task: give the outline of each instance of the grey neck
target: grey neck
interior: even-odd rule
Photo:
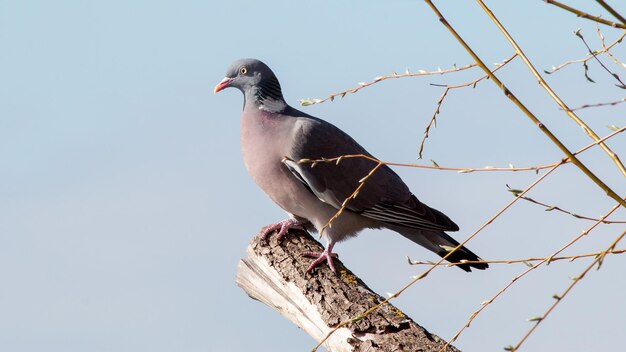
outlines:
[[[282,94],[279,82],[276,78],[272,77],[272,78],[265,79],[258,84],[253,88],[248,90],[245,95],[245,104],[253,103],[260,109],[272,112],[282,112],[287,106]]]

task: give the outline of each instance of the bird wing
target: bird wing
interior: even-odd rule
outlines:
[[[348,135],[330,123],[305,115],[298,118],[294,125],[292,142],[289,148],[290,152],[282,162],[300,182],[320,200],[338,209],[355,191],[363,178],[367,176],[379,163],[362,157],[352,158],[343,158],[338,162],[298,162],[303,159],[316,160],[335,158],[344,155],[361,155],[371,156],[368,152]],[[458,231],[458,226],[444,214],[422,203],[415,197],[397,174],[386,165],[382,165],[366,179],[357,196],[346,203],[346,209],[387,224],[402,227],[438,231]]]

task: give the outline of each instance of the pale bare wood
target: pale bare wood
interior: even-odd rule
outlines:
[[[262,241],[256,235],[247,249],[247,257],[239,262],[236,280],[237,284],[252,298],[260,301],[277,311],[302,329],[317,341],[324,339],[336,324],[356,317],[384,299],[370,289],[338,260],[336,260],[337,275],[329,270],[327,266],[322,266],[311,274],[305,273],[311,259],[301,257],[302,251],[320,251],[324,248],[307,233],[302,231],[291,231],[280,243],[271,235],[269,241]],[[331,352],[358,351],[439,351],[458,352],[456,348],[450,346],[444,349],[446,342],[435,335],[431,334],[393,305],[386,303],[374,312],[335,331],[323,344]]]

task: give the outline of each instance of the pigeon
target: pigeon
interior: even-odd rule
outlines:
[[[460,244],[444,231],[459,231],[458,226],[445,214],[420,202],[398,175],[387,165],[382,164],[373,172],[379,162],[350,136],[330,123],[295,109],[286,103],[278,79],[267,65],[256,59],[240,59],[230,65],[224,78],[214,87],[214,94],[230,86],[239,89],[244,96],[240,135],[243,160],[248,172],[257,185],[281,208],[288,213],[289,218],[264,228],[259,234],[263,240],[276,231],[278,240],[282,239],[290,229],[315,230],[329,239],[322,252],[304,252],[303,256],[313,258],[307,272],[326,262],[329,268],[335,272],[333,247],[336,243],[356,235],[360,231],[367,228],[392,230],[442,257],[447,255]],[[448,261],[458,263],[458,267],[468,272],[473,268],[482,270],[489,267],[476,254],[462,246],[447,257]],[[360,155],[364,156],[336,159],[332,162],[324,161],[346,155]],[[355,197],[351,197],[359,185],[360,189]]]

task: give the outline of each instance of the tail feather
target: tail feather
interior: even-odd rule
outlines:
[[[442,257],[446,256],[450,251],[459,245],[457,241],[444,232],[423,231],[401,228],[391,228],[410,240],[428,249]],[[465,261],[475,262],[483,260],[463,245],[458,249],[448,256],[446,260],[452,263],[461,263]],[[455,265],[467,272],[471,272],[471,268],[482,270],[489,268],[488,263],[464,263]]]

